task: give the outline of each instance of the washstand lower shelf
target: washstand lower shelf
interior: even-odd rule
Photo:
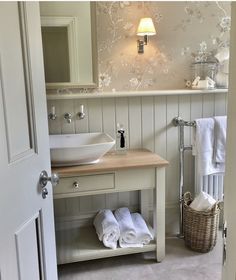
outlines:
[[[85,227],[72,229],[62,230],[56,232],[57,247],[57,260],[58,264],[63,264],[82,261],[103,258],[116,256],[137,253],[147,252],[156,250],[156,242],[155,240],[141,248],[123,248],[111,249],[104,247],[103,243],[99,241],[94,228],[92,227]]]

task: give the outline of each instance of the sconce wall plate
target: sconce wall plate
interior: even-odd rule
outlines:
[[[142,54],[140,53],[144,53],[144,45],[147,45],[147,39],[148,41],[147,36],[148,35],[144,35],[144,39],[142,40],[138,39],[140,40],[137,40],[137,43],[138,53]]]

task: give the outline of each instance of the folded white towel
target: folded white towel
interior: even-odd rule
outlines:
[[[106,247],[114,249],[117,248],[117,242],[120,236],[120,232],[119,225],[113,214],[111,210],[107,209],[104,209],[99,211],[95,218],[93,223],[95,227],[96,231],[97,234],[100,241],[103,241],[103,243]]]
[[[145,221],[142,216],[138,213],[132,213],[131,215],[133,223],[135,227],[136,233],[136,239],[135,243],[140,244],[146,245],[150,243],[151,240],[153,240],[153,236],[148,227]]]
[[[136,239],[136,233],[135,229],[130,212],[128,208],[124,207],[117,209],[114,213],[116,219],[119,225],[120,229],[120,233],[119,244],[121,248],[131,247],[131,245],[129,244],[133,244],[132,248],[133,247],[142,247],[142,244],[134,244]]]
[[[225,155],[226,137],[227,119],[227,117],[225,116],[216,116],[218,117],[214,117],[215,125],[215,133],[214,152],[214,161],[217,163],[225,163]]]
[[[215,206],[216,201],[213,197],[206,193],[202,191],[195,197],[195,198],[190,205],[191,208],[198,211],[206,211],[211,209],[214,204]]]
[[[193,146],[193,153],[196,157],[197,163],[197,168],[199,175],[207,175],[219,173],[223,173],[224,171],[224,166],[221,164],[217,164],[213,161],[214,141],[214,119],[212,118],[204,118],[200,119],[196,119],[195,140]]]

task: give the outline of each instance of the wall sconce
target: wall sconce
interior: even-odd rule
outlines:
[[[142,40],[137,40],[137,43],[138,53],[144,53],[144,45],[147,45],[148,39],[147,35],[148,36],[156,35],[156,31],[153,23],[152,18],[142,18],[140,21],[137,31],[137,35],[140,36],[144,36],[144,39]]]

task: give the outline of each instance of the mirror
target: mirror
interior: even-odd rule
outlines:
[[[98,75],[97,70],[97,58],[96,35],[96,3],[87,1],[83,2],[66,2],[68,1],[56,2],[51,1],[49,2],[40,2],[41,25],[43,46],[44,62],[46,85],[47,89],[54,89],[72,87],[70,88],[97,87],[97,79]]]

